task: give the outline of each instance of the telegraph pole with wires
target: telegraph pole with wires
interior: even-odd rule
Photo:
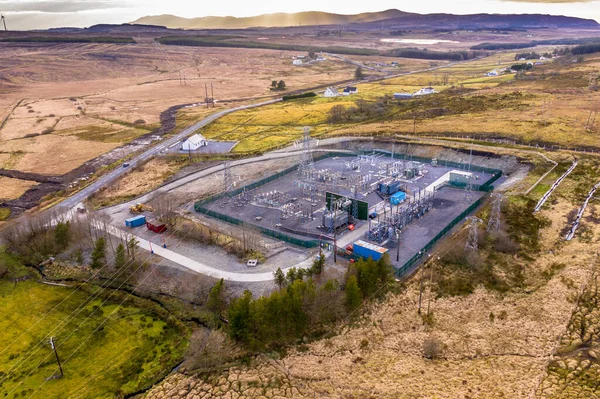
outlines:
[[[465,245],[465,252],[471,252],[478,253],[478,230],[479,226],[482,222],[482,220],[474,216],[466,218],[470,223],[469,227],[469,231],[467,241]]]
[[[491,195],[492,197],[492,207],[487,227],[487,231],[491,233],[496,231],[500,228],[501,206],[502,208],[503,195],[499,193],[495,193]]]
[[[62,366],[57,352],[56,345],[54,339],[54,337],[51,337],[50,340],[50,344],[53,351],[54,351],[58,366],[59,366],[60,376],[57,378],[61,378],[64,376]]]

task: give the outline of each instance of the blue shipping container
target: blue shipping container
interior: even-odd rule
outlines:
[[[406,193],[401,191],[397,192],[397,193],[390,197],[390,203],[393,205],[397,205],[404,201],[406,198]]]
[[[130,218],[125,221],[127,227],[138,227],[146,224],[146,219],[145,215],[140,215]]]
[[[384,248],[368,242],[361,240],[357,240],[353,245],[353,251],[355,255],[368,259],[369,257],[376,261],[380,259],[389,249]]]

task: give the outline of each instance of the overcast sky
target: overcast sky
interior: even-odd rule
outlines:
[[[537,13],[575,16],[600,20],[600,1],[544,0],[516,0],[511,1],[499,0],[424,0],[416,1],[380,0],[368,2],[362,2],[346,0],[307,0],[297,1],[253,0],[222,0],[218,1],[196,0],[56,0],[0,0],[0,9],[5,15],[10,30],[40,29],[69,26],[84,27],[99,23],[120,23],[129,22],[146,15],[171,14],[183,17],[216,16],[251,16],[265,13],[309,11],[324,11],[345,14],[351,14],[368,11],[381,11],[386,9],[395,8],[410,12],[429,13],[445,12],[458,14],[481,13]]]

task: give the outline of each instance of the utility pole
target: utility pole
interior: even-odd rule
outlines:
[[[54,339],[52,336],[50,339],[50,343],[51,347],[55,354],[57,362],[59,367],[60,373],[60,377],[63,377],[63,371],[61,363],[59,358],[54,340]]]
[[[435,263],[436,261],[434,260],[431,267],[430,274],[429,293],[427,309],[427,314],[429,317],[430,313],[430,307],[432,292],[432,284],[434,269]],[[437,261],[441,260],[440,259],[439,255],[437,258]]]
[[[400,229],[396,229],[397,247],[397,254],[396,261],[399,262],[400,246],[400,235],[401,231]]]
[[[421,312],[422,296],[423,289],[424,275],[424,271],[425,265],[427,261],[425,261],[421,266],[420,286],[419,298],[418,305],[418,313],[420,316]],[[430,258],[430,256],[432,255],[428,254],[428,258]]]

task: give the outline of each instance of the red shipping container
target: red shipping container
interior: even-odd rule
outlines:
[[[156,233],[162,233],[167,230],[167,228],[165,224],[157,221],[157,220],[146,221],[146,225],[148,229]]]

